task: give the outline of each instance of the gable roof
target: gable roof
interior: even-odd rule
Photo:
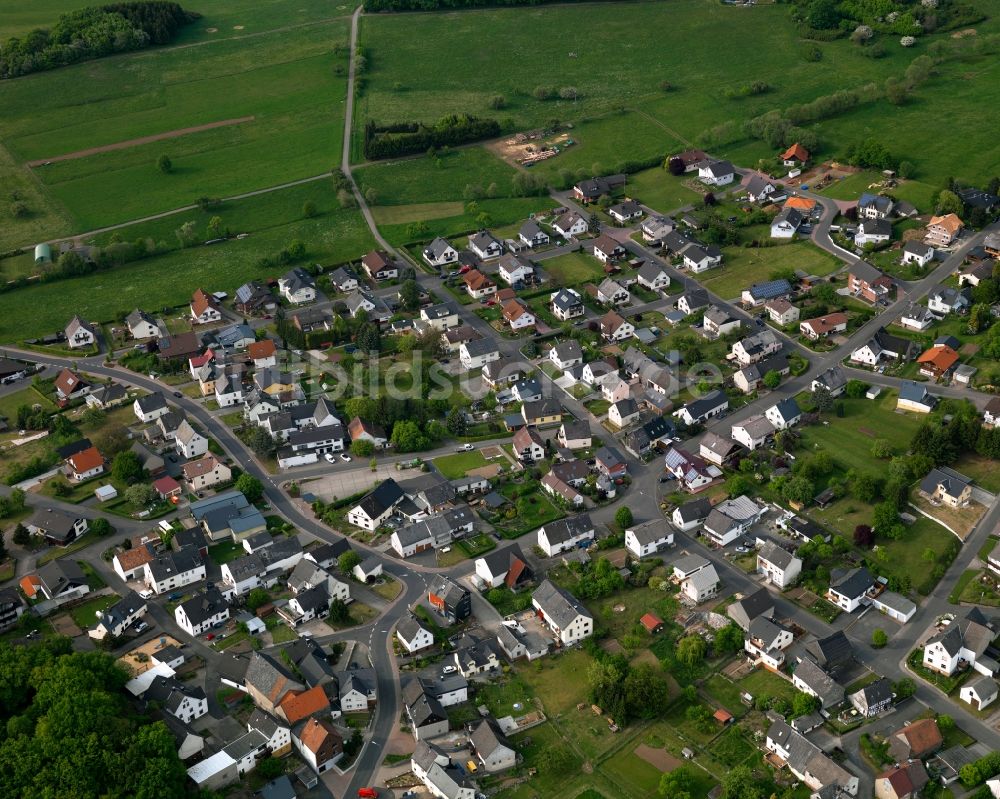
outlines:
[[[535,590],[532,595],[532,599],[546,615],[552,619],[560,628],[564,628],[580,615],[586,618],[593,618],[589,612],[573,595],[546,579]]]

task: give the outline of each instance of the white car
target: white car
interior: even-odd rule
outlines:
[[[447,665],[442,668],[442,674],[452,674],[456,672],[457,668],[451,665]]]
[[[145,590],[140,592],[139,591],[139,596],[143,599],[150,599],[155,593],[151,590]]]
[[[474,450],[474,445],[470,443],[466,443],[457,451],[470,451]]]
[[[345,453],[340,454],[340,459],[344,462],[351,462],[352,458],[348,455]]]
[[[336,463],[336,459],[334,455],[331,453],[326,453],[324,456],[325,460],[330,463]]]

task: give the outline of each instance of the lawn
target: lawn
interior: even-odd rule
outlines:
[[[34,170],[37,177],[74,218],[76,230],[86,230],[186,205],[200,196],[227,196],[325,172],[340,150],[346,80],[348,20],[344,16],[289,30],[274,30],[249,39],[223,39],[198,47],[166,48],[98,60],[4,82],[0,89],[0,102],[6,110],[0,125],[2,144],[20,164],[204,124],[252,117],[244,122],[41,166]],[[169,175],[158,172],[155,161],[166,153],[175,167]],[[47,97],[44,105],[36,103],[39,96]],[[70,113],[75,124],[65,124]]]
[[[247,554],[241,543],[231,541],[227,541],[219,544],[211,545],[208,549],[210,559],[218,565],[221,565],[235,560]]]
[[[460,452],[436,458],[432,462],[440,473],[449,480],[463,477],[469,470],[489,465],[490,462],[485,459],[480,449],[466,452]]]
[[[278,644],[293,641],[299,637],[295,630],[284,624],[280,624],[270,630],[272,638],[273,644]]]
[[[495,523],[498,530],[505,538],[516,538],[530,531],[536,530],[540,527],[549,522],[562,518],[565,514],[560,510],[542,493],[537,490],[519,497],[515,501],[517,514],[513,521],[504,521]],[[518,488],[517,484],[511,483],[501,488],[501,493],[510,499],[514,499],[513,495]]]
[[[957,471],[973,479],[975,483],[991,493],[1000,493],[1000,471],[996,466],[996,461],[973,453],[965,453],[951,467]]]
[[[80,629],[85,631],[97,624],[97,611],[103,612],[119,601],[120,597],[114,594],[96,597],[69,610],[69,614]]]
[[[757,249],[737,247],[729,247],[724,250],[723,265],[699,276],[704,286],[723,299],[738,298],[743,290],[752,284],[769,280],[774,273],[788,269],[799,270],[808,275],[825,276],[837,270],[842,265],[839,260],[808,242],[803,241]]]
[[[43,394],[31,386],[0,396],[0,417],[8,420],[11,427],[15,426],[17,422],[17,410],[24,405],[31,406],[38,404],[47,410],[55,411],[56,407],[53,401],[47,395]]]
[[[561,286],[573,286],[587,282],[600,282],[605,276],[602,264],[593,256],[580,252],[575,252],[543,260],[540,264],[542,268],[550,277],[554,285]]]
[[[763,695],[778,697],[790,702],[798,692],[790,682],[762,668],[754,671],[739,681],[738,685],[742,691],[749,693],[755,697]]]
[[[628,195],[660,213],[665,214],[700,201],[701,197],[683,184],[683,178],[676,177],[660,167],[654,167],[629,176],[625,191]]]
[[[261,220],[250,238],[174,251],[88,276],[24,287],[0,295],[0,341],[15,341],[63,329],[68,320],[77,312],[96,324],[115,320],[121,312],[140,307],[156,312],[166,307],[188,306],[193,288],[203,285],[206,290],[234,292],[240,284],[252,278],[265,279],[285,268],[261,267],[255,263],[262,255],[275,254],[297,238],[305,243],[308,262],[339,263],[359,257],[374,244],[359,212],[335,210],[336,200],[329,183],[311,184],[312,193],[302,187],[229,204],[216,212],[236,230],[244,228],[244,219],[261,219],[256,213],[246,213],[247,207],[260,206],[276,211],[270,222]],[[126,236],[149,236],[175,247],[177,237],[153,226],[135,226],[140,230],[125,230]],[[160,223],[173,231],[187,219],[204,217],[198,212],[190,212]],[[315,218],[302,219],[302,207],[305,200],[315,201],[319,212]]]

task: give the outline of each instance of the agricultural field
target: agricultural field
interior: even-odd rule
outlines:
[[[200,46],[170,46],[94,61],[2,82],[0,99],[6,113],[0,123],[0,143],[20,166],[4,171],[15,180],[40,182],[47,196],[68,214],[75,232],[96,228],[191,204],[199,196],[225,197],[325,172],[337,158],[342,138],[342,110],[345,96],[348,32],[347,9],[293,29],[266,30],[281,20],[281,8],[254,11],[247,2],[230,6],[232,22],[245,12],[257,19],[257,35],[222,38],[213,42],[200,21],[193,26],[210,38]],[[7,228],[0,246],[31,244],[38,239],[31,215]],[[34,214],[58,214],[58,208],[41,202],[36,209],[26,195],[25,202]],[[165,153],[173,161],[173,171],[167,175],[157,169],[157,158]],[[122,147],[108,152],[83,152],[112,145]],[[29,170],[26,163],[52,161]],[[59,156],[82,155],[57,162]]]
[[[610,170],[623,160],[641,160],[695,143],[706,129],[731,119],[738,121],[834,92],[898,74],[937,36],[922,37],[915,48],[906,49],[886,38],[886,57],[870,60],[846,39],[820,44],[821,61],[807,62],[787,7],[763,4],[750,10],[696,0],[680,0],[666,14],[658,3],[589,5],[584,16],[572,5],[364,17],[360,35],[370,63],[358,117],[382,122],[412,120],[433,121],[452,112],[496,117],[511,123],[505,132],[542,126],[555,119],[574,123],[568,133],[575,143],[562,154],[534,168],[549,176],[562,171],[590,170],[596,163]],[[816,126],[827,155],[842,155],[850,144],[872,135],[883,137],[898,156],[916,162],[918,178],[936,186],[948,175],[977,180],[991,166],[989,128],[972,109],[995,106],[1000,66],[986,58],[971,58],[947,67],[916,91],[910,102],[896,108],[881,100]],[[758,143],[743,141],[718,149],[717,153],[749,162],[769,152]],[[768,78],[770,90],[757,96],[734,96],[747,79]],[[535,99],[536,88],[575,89],[575,99]],[[617,42],[621,46],[594,49],[594,40]],[[467,42],[488,39],[492,46],[469,49]],[[996,30],[992,18],[976,28],[984,33]],[[436,43],[433,57],[423,47],[430,39]],[[890,132],[907,130],[905,144]],[[491,107],[499,94],[504,99],[501,110]],[[692,46],[692,42],[711,42],[711,46]]]
[[[78,313],[97,323],[116,319],[119,312],[141,307],[157,313],[161,308],[188,304],[192,290],[201,285],[207,290],[232,292],[245,280],[279,276],[286,266],[262,270],[253,264],[262,256],[275,254],[297,238],[305,244],[307,262],[328,265],[355,259],[375,245],[359,211],[339,209],[330,182],[319,181],[290,189],[230,203],[207,213],[195,211],[129,227],[120,232],[125,239],[146,238],[163,243],[164,248],[179,246],[174,231],[191,219],[203,231],[211,215],[219,215],[232,230],[254,230],[248,238],[211,245],[169,250],[163,254],[86,276],[31,286],[0,294],[0,340],[20,340],[62,329],[70,318]],[[302,208],[306,201],[315,203],[316,216],[303,219]],[[6,274],[9,261],[0,261],[0,274]],[[96,240],[107,241],[107,235]]]

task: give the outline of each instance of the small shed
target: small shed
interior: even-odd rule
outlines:
[[[34,254],[34,258],[35,264],[41,264],[50,263],[52,259],[51,246],[46,243],[35,245]]]
[[[868,390],[865,395],[867,399],[872,400],[876,399],[881,393],[882,389],[878,386],[871,386]]]
[[[664,622],[656,615],[652,613],[646,613],[641,617],[640,622],[650,634],[655,634],[660,632],[664,627]]]
[[[714,719],[722,726],[725,726],[733,722],[733,716],[727,710],[720,708],[713,714]]]
[[[376,557],[369,557],[354,567],[353,575],[359,582],[366,583],[382,575],[383,571],[381,561]]]
[[[106,502],[119,496],[116,489],[113,485],[107,484],[98,487],[94,492],[98,500],[102,502]]]

